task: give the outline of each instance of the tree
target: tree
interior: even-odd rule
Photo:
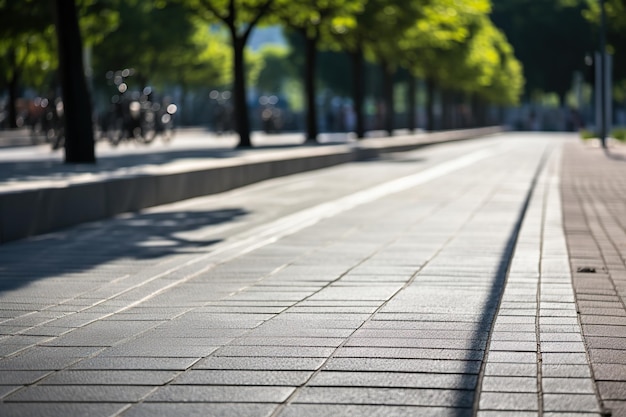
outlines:
[[[269,13],[272,6],[284,0],[187,0],[186,5],[208,22],[222,22],[228,29],[233,50],[234,88],[234,109],[237,129],[240,138],[238,147],[245,148],[253,146],[250,139],[250,124],[248,113],[246,94],[246,79],[244,50],[252,30]]]
[[[95,156],[91,106],[83,65],[81,32],[79,28],[78,17],[74,0],[55,0],[55,19],[57,36],[59,48],[59,72],[63,95],[65,123],[65,163],[95,163]]]
[[[153,80],[166,78],[174,73],[173,68],[177,66],[181,58],[187,58],[189,53],[200,53],[200,46],[192,42],[197,26],[193,24],[191,15],[188,10],[178,3],[166,2],[122,1],[119,4],[119,20],[115,32],[111,33],[100,43],[94,47],[94,64],[97,70],[98,80],[104,80],[104,76],[107,71],[128,68],[133,68],[140,88],[146,87]]]
[[[595,49],[591,27],[582,16],[584,5],[579,0],[561,0],[547,1],[525,0],[495,0],[493,6],[492,20],[505,34],[514,49],[516,57],[523,63],[527,96],[537,91],[546,92],[556,92],[563,102],[566,94],[571,86],[572,76],[575,71],[584,71],[585,56]]]
[[[289,51],[287,47],[276,45],[266,45],[259,50],[260,58],[262,62],[262,67],[256,81],[256,87],[260,92],[268,94],[275,94],[281,91],[286,78],[290,77],[295,71],[292,64],[289,60]]]
[[[54,53],[55,46],[52,40],[54,31],[51,13],[47,3],[31,0],[20,1],[0,0],[0,88],[7,88],[9,95],[9,126],[13,128],[17,127],[17,106],[18,90],[23,83],[35,86],[39,86],[43,84],[47,72],[55,68],[57,64],[57,59]]]
[[[304,79],[306,102],[306,131],[305,135],[307,141],[315,141],[318,134],[316,96],[316,75],[318,46],[321,40],[328,42],[332,39],[329,35],[333,33],[342,32],[355,25],[355,15],[362,10],[363,0],[292,0],[276,11],[276,15],[290,28],[300,33],[304,40],[305,47]]]
[[[363,33],[363,45],[366,56],[380,65],[383,76],[383,118],[384,128],[391,137],[394,127],[394,75],[402,63],[403,52],[401,45],[404,35],[422,15],[424,7],[429,4],[430,0],[413,1],[408,4],[402,0],[370,0],[367,4],[364,11],[358,18],[358,24]],[[368,29],[376,26],[375,32]]]

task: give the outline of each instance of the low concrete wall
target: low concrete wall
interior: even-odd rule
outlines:
[[[155,172],[146,171],[134,174],[121,174],[78,183],[69,183],[62,186],[19,190],[0,193],[0,243],[7,242],[68,227],[76,224],[108,218],[123,213],[200,196],[218,193],[268,179],[332,166],[348,162],[376,157],[379,153],[404,151],[435,143],[474,138],[497,133],[503,130],[498,127],[442,132],[430,134],[367,139],[352,145],[340,145],[286,149],[279,152],[239,157],[166,167]]]

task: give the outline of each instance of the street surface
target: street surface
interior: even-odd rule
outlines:
[[[349,416],[578,416],[601,416],[602,409],[578,316],[563,221],[560,189],[563,150],[575,135],[512,133],[437,146],[270,180],[217,195],[182,201],[0,246],[0,416]]]

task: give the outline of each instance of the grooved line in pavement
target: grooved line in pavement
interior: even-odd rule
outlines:
[[[528,213],[531,208],[533,196],[537,189],[538,183],[545,170],[546,164],[553,149],[548,146],[543,152],[534,174],[524,202],[520,211],[517,222],[510,239],[512,245],[511,252],[506,262],[506,270],[501,289],[499,293],[496,293],[497,289],[495,285],[492,291],[493,295],[498,297],[498,306],[492,321],[486,348],[481,366],[476,390],[474,400],[474,416],[480,416],[481,412],[485,410],[489,410],[494,401],[488,397],[492,394],[483,395],[485,390],[485,380],[488,376],[489,370],[487,369],[490,363],[492,347],[497,329],[498,322],[502,315],[503,305],[512,276],[512,270],[515,266],[515,255],[519,252],[518,245],[520,242],[520,236],[523,231],[524,224],[529,218]],[[499,404],[501,400],[497,399],[495,402]]]
[[[495,150],[482,150],[451,160],[426,170],[361,191],[335,201],[325,203],[280,219],[267,225],[261,226],[248,233],[249,237],[221,245],[210,253],[196,257],[166,271],[158,274],[113,296],[114,298],[171,274],[181,269],[198,264],[198,269],[182,278],[171,282],[124,307],[117,310],[109,315],[120,313],[138,305],[174,287],[189,281],[199,274],[208,270],[218,264],[227,262],[258,249],[315,224],[325,218],[331,217],[360,205],[376,200],[385,196],[411,188],[478,162],[495,154]]]
[[[501,302],[494,325],[497,329],[492,334],[486,356],[486,366],[493,369],[481,378],[480,398],[477,404],[479,417],[493,412],[504,414],[525,411],[541,417],[545,413],[566,413],[579,412],[589,416],[599,416],[599,408],[577,317],[566,245],[562,224],[557,168],[560,162],[559,153],[552,157],[548,165],[539,178],[530,198],[526,216],[519,232],[518,243],[514,253]],[[537,270],[528,270],[528,258],[536,260]],[[516,333],[507,337],[514,324],[518,326]],[[538,245],[540,249],[539,253],[532,253]]]
[[[198,275],[209,270],[218,264],[224,263],[281,239],[281,238],[313,225],[325,218],[329,218],[352,208],[424,183],[475,163],[497,153],[492,149],[484,149],[442,163],[418,173],[387,182],[363,191],[358,192],[331,202],[323,203],[319,205],[285,217],[266,225],[260,226],[244,234],[234,241],[219,245],[212,251],[204,255],[179,256],[174,265],[162,272],[163,265],[156,265],[141,272],[148,277],[101,300],[96,304],[102,304],[146,287],[151,283],[161,280],[165,283],[157,289],[141,295],[134,301],[116,310],[91,321],[94,322],[121,313],[139,305],[175,287],[191,280]],[[186,268],[190,269],[183,278],[170,282],[167,277]],[[87,310],[94,305],[90,305],[81,311]],[[51,320],[40,325],[49,325]],[[81,297],[82,293],[75,297]]]
[[[382,194],[382,196],[405,189],[413,187],[417,184],[421,184],[431,178],[435,178],[449,172],[450,169],[453,169],[454,165],[449,165],[447,164],[444,170],[432,170],[427,176],[421,177],[420,174],[411,176],[410,181],[403,181],[403,183],[395,181],[397,185],[390,187],[380,186],[382,187],[377,187],[377,192],[370,196],[366,195],[368,193],[358,193],[360,194],[356,200],[358,204],[353,201],[348,201],[344,207],[346,208],[335,213],[333,215],[345,211],[362,204],[379,199]],[[317,293],[330,286],[352,270],[357,267],[385,247],[389,245],[399,238],[395,237],[390,241],[384,243],[368,256],[361,260],[358,264],[353,266],[347,271],[334,280],[329,281],[317,291],[300,301],[301,302],[305,302],[308,298],[312,297]],[[472,161],[478,161],[492,154],[492,152],[488,152],[486,153],[480,153],[481,158],[477,158],[473,154],[471,158],[464,157],[462,158],[463,164],[455,166],[460,167],[465,166]],[[301,221],[295,223],[293,227],[297,228],[297,231],[309,225]],[[294,398],[298,394],[300,390],[296,389],[285,401],[282,405],[288,404],[290,398]],[[330,217],[326,211],[322,211],[318,221],[326,217]],[[376,308],[375,312],[377,312],[386,305],[386,301]],[[350,338],[349,336],[335,351],[347,343]],[[395,292],[396,293],[400,291],[409,285],[406,283]],[[281,412],[282,406],[275,410],[274,415]],[[414,273],[409,279],[409,284],[415,277]],[[431,210],[431,214],[437,210],[436,207]],[[313,373],[309,379],[310,380],[317,374]],[[421,221],[421,217],[414,221],[417,222]],[[389,299],[393,298],[394,294],[389,296]],[[219,356],[219,350],[214,352]],[[374,313],[369,316],[371,318],[376,313]],[[429,214],[425,213],[422,217]],[[351,196],[346,199],[350,200]],[[332,353],[329,357],[333,357]],[[274,240],[267,242],[270,243]],[[302,386],[306,385],[305,382]],[[292,224],[290,221],[288,224]]]

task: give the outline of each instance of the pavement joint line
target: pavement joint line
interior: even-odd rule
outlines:
[[[340,199],[338,204],[336,202],[326,203],[298,213],[284,221],[282,219],[261,227],[259,234],[253,233],[249,238],[223,246],[217,250],[201,256],[197,256],[143,281],[84,308],[82,311],[107,302],[175,272],[185,267],[190,266],[233,250],[242,249],[219,261],[207,264],[193,273],[171,283],[127,305],[112,312],[86,322],[81,327],[118,314],[137,306],[174,287],[189,281],[219,264],[226,263],[238,257],[274,242],[281,238],[313,225],[320,221],[363,204],[376,200],[390,194],[406,190],[477,162],[496,153],[492,150],[482,150],[450,160],[420,172],[385,183]],[[100,350],[83,359],[98,356]],[[55,336],[37,344],[45,343],[54,340]],[[132,337],[118,341],[115,345],[121,344]],[[23,353],[23,349],[10,355],[14,356]],[[261,237],[261,241],[255,242],[257,236]],[[179,315],[186,314],[182,311]],[[73,329],[63,334],[70,333]]]
[[[481,411],[480,404],[480,400],[482,396],[482,387],[487,365],[489,362],[490,347],[495,326],[502,307],[502,301],[509,283],[510,274],[510,270],[514,260],[521,231],[524,226],[524,221],[527,217],[527,213],[530,207],[535,191],[537,188],[539,181],[545,170],[548,159],[553,151],[552,147],[548,147],[543,150],[542,155],[537,166],[529,187],[527,191],[525,201],[522,207],[517,224],[514,230],[513,243],[514,241],[513,249],[508,260],[503,284],[499,294],[499,299],[498,306],[495,312],[485,349],[478,377],[474,400],[474,405],[473,416],[478,416]]]
[[[114,295],[108,298],[107,301],[171,274],[185,267],[209,260],[226,253],[225,258],[210,263],[192,275],[177,280],[112,313],[106,314],[105,318],[129,309],[151,299],[167,290],[190,280],[199,274],[208,270],[219,264],[229,262],[236,258],[277,241],[285,237],[315,224],[322,220],[346,211],[358,206],[427,182],[495,155],[497,151],[484,149],[443,163],[423,171],[361,191],[335,201],[321,204],[310,209],[306,209],[293,215],[282,218],[267,225],[260,226],[250,233],[249,237],[244,239],[225,244],[212,252],[193,258],[182,264],[171,268]]]
[[[544,413],[568,411],[564,409],[553,409],[555,405],[554,400],[556,393],[546,390],[544,383],[550,381],[554,382],[555,375],[544,376],[543,366],[549,367],[559,364],[554,362],[547,362],[543,361],[542,343],[543,339],[542,318],[549,317],[545,315],[541,307],[542,300],[549,288],[541,284],[546,280],[553,284],[569,288],[569,292],[573,293],[572,274],[570,269],[562,222],[562,213],[559,190],[560,178],[556,173],[556,166],[560,163],[561,152],[557,152],[551,159],[539,179],[536,189],[531,197],[529,210],[539,211],[538,203],[540,204],[541,220],[540,225],[530,225],[523,223],[519,238],[524,239],[528,227],[540,227],[539,273],[537,277],[535,325],[535,330],[537,349],[537,415],[541,417]],[[574,388],[567,389],[558,395],[569,395],[573,396],[588,395],[594,397],[595,408],[587,403],[585,410],[580,410],[595,416],[599,416],[601,412],[600,404],[594,380],[590,372],[587,378],[593,391],[578,391]],[[553,262],[555,255],[563,258],[568,272],[568,276],[555,275],[554,267],[547,262],[548,258]],[[551,355],[569,355],[568,352],[578,351],[578,347],[568,347],[564,353],[548,351]],[[591,372],[590,360],[585,350],[586,361],[583,365]],[[571,329],[581,336],[582,327],[578,325]],[[585,351],[583,342],[580,338],[577,343]],[[505,298],[508,286],[511,282],[509,277],[504,293]],[[545,402],[546,398],[550,400],[547,406]],[[559,366],[567,366],[566,362]],[[569,308],[575,309],[575,304]],[[518,255],[517,248],[514,256]]]
[[[315,377],[321,373],[324,367],[330,360],[334,358],[337,352],[344,347],[349,344],[354,335],[367,323],[371,321],[384,307],[388,305],[395,296],[408,288],[418,277],[421,271],[434,259],[454,240],[455,233],[451,233],[449,237],[443,242],[430,258],[423,263],[402,286],[392,294],[382,303],[349,335],[345,339],[340,345],[336,347],[333,351],[324,361],[310,376],[307,380],[295,389],[287,399],[277,407],[271,415],[271,417],[278,417],[282,412]],[[471,220],[485,203],[483,201],[463,223],[459,225],[457,231],[461,229],[465,224]],[[399,239],[401,237],[395,237],[388,242],[367,258],[363,259],[360,264],[364,262],[382,250],[382,247],[388,246]],[[422,217],[414,221],[414,223],[419,223],[429,214],[424,214]],[[433,208],[433,213],[447,202],[441,202],[439,206]],[[338,278],[330,283],[336,282],[349,273],[348,271]],[[393,373],[414,373],[416,372],[394,371],[387,371]],[[356,268],[359,264],[357,264],[352,269]],[[313,294],[308,297],[307,298],[313,297]],[[363,373],[369,371],[359,371]]]

